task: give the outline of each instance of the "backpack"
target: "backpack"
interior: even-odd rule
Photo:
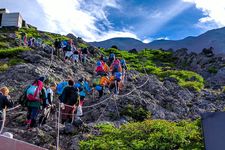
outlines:
[[[100,77],[96,77],[98,78],[94,78],[92,81],[93,85],[94,86],[100,85]]]
[[[22,107],[26,107],[27,105],[28,99],[27,101],[26,92],[27,91],[23,92],[23,94],[19,97],[18,101],[19,103]]]
[[[39,101],[40,99],[40,94],[43,87],[43,83],[40,81],[36,81],[39,83],[35,84],[34,84],[29,87],[28,88],[26,92],[26,96],[28,101]]]
[[[115,79],[120,81],[121,79],[122,81],[122,73],[118,72],[116,72],[115,75]]]

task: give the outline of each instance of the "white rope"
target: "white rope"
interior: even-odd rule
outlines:
[[[12,111],[20,107],[21,105],[20,104],[12,108],[6,110],[8,113],[8,111]]]
[[[1,134],[4,128],[6,117],[6,107],[5,107],[2,112],[2,120],[3,118],[1,127],[0,131],[0,135]]]

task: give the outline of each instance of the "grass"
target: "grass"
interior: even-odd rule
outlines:
[[[17,56],[18,54],[22,52],[32,50],[28,47],[15,47],[15,48],[1,49],[0,50],[0,58],[13,57]]]
[[[99,49],[105,54],[108,55],[111,53],[115,53],[117,57],[122,58],[123,58],[127,61],[128,67],[128,68],[132,70],[136,70],[143,73],[153,74],[159,77],[160,80],[163,80],[168,77],[173,78],[175,78],[180,86],[191,89],[192,90],[199,91],[203,89],[204,87],[204,80],[202,76],[196,73],[191,71],[181,70],[177,70],[175,67],[174,63],[172,63],[176,60],[172,57],[172,52],[170,52],[159,50],[152,50],[146,49],[137,53],[129,53],[126,51],[120,51],[116,49],[112,48],[105,50],[103,48]]]

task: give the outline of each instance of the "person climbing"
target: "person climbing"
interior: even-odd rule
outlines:
[[[79,104],[80,99],[78,91],[78,89],[74,87],[74,82],[73,80],[69,80],[68,82],[68,86],[64,88],[63,92],[62,93],[59,97],[60,103],[61,103],[61,107],[62,111],[61,112],[62,120],[62,124],[67,123],[71,123],[73,119],[75,110],[76,110],[76,106],[80,105]]]
[[[3,121],[2,114],[3,110],[9,108],[13,107],[13,103],[10,99],[9,93],[9,89],[7,87],[4,87],[0,88],[0,128],[1,128]]]
[[[27,121],[26,121],[28,129],[30,129],[34,127],[36,127],[36,120],[42,104],[43,102],[46,98],[46,90],[43,83],[45,79],[45,77],[40,77],[39,79],[35,80],[33,84],[28,87],[26,91],[27,103],[27,111],[28,109],[27,116]]]
[[[110,65],[115,61],[116,57],[114,53],[112,53],[109,55],[108,66],[112,66]]]
[[[56,94],[61,95],[64,89],[64,88],[68,86],[68,80],[67,82],[66,80],[61,82],[57,85],[56,90]]]
[[[95,70],[96,74],[96,76],[101,75],[102,76],[106,75],[106,73],[104,69],[103,65],[101,61],[97,61],[96,66],[97,66]]]
[[[21,39],[23,43],[22,42],[23,46],[25,46],[27,45],[27,37],[26,33],[22,32],[21,35]]]
[[[110,77],[110,81],[109,88],[111,91],[114,90],[114,93],[118,95],[120,90],[121,90],[122,86],[122,81],[121,83],[122,79],[122,73],[120,72],[115,72],[113,76]]]
[[[122,68],[120,62],[120,60],[119,59],[115,59],[111,66],[110,65],[110,69],[112,73],[113,76],[114,74],[114,73],[118,72],[122,72]]]
[[[109,58],[105,57],[104,56],[103,61],[101,61],[103,66],[104,72],[108,75],[109,75],[110,69],[108,65],[107,64],[108,59]]]
[[[73,54],[72,47],[72,43],[69,41],[71,40],[69,40],[65,48],[65,52],[66,50],[64,61],[66,62],[67,59],[70,59]]]
[[[85,47],[86,48],[82,48],[81,52],[82,50],[82,61],[85,65],[86,63],[87,57],[88,53],[89,53],[87,48]]]
[[[73,52],[72,58],[73,62],[78,63],[79,61],[79,52],[77,48],[75,46],[75,48]]]
[[[120,64],[121,62],[122,72],[122,82],[124,82],[125,77],[127,69],[127,67],[125,59],[121,59]]]
[[[49,117],[49,116],[51,112],[54,107],[53,101],[54,97],[54,92],[56,89],[56,85],[57,87],[56,83],[51,83],[49,87],[48,87],[46,91],[47,97],[47,98],[43,103],[43,109],[41,117],[39,119],[39,123],[40,125],[44,125]]]
[[[54,53],[58,58],[59,56],[59,51],[60,45],[59,47],[60,43],[59,39],[56,39],[54,43],[55,53]]]
[[[82,107],[85,100],[85,98],[88,92],[89,94],[91,91],[91,87],[90,89],[89,84],[86,78],[83,77],[79,79],[77,83],[75,83],[74,87],[79,89],[80,100],[80,104]]]
[[[97,77],[92,80],[93,86],[94,87],[97,92],[98,90],[99,96],[98,98],[101,98],[103,96],[104,92],[105,89],[109,87],[108,86],[110,83],[109,77],[107,76],[102,76],[98,75]]]

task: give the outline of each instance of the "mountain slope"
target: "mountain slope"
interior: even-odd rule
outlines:
[[[216,50],[217,53],[225,53],[225,28],[219,28],[221,29],[217,29],[211,30],[199,36],[195,37],[188,37],[182,40],[175,41],[169,40],[164,40],[154,41],[148,44],[148,47],[153,49],[157,48],[156,49],[160,48],[167,49],[171,48],[175,50],[181,48],[186,48],[190,50],[191,51],[197,52],[201,52],[202,49],[212,47]]]
[[[95,42],[89,43],[95,46],[99,47],[108,48],[112,46],[112,45],[116,45],[118,48],[128,50],[135,48],[139,50],[146,48],[155,49],[159,49],[161,48],[166,50],[171,48],[175,50],[182,48],[186,48],[193,52],[200,52],[205,48],[213,47],[214,48],[216,53],[225,53],[225,27],[208,31],[205,33],[196,37],[192,37],[192,36],[185,38],[181,40],[157,40],[147,44],[144,43],[135,39],[129,38],[115,38],[104,41],[99,42]]]
[[[104,40],[106,41],[96,42],[92,42],[88,43],[90,44],[97,47],[109,48],[113,45],[116,45],[119,49],[124,50],[130,50],[134,48],[138,49],[136,50],[141,50],[145,48],[146,48],[147,45],[140,41],[132,38],[111,38],[113,39]]]

